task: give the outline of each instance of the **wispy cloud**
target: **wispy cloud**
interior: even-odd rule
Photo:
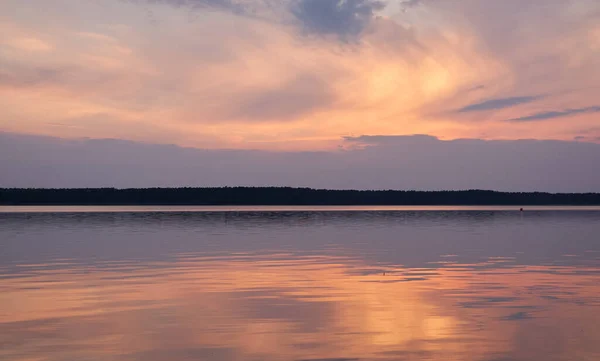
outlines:
[[[421,5],[422,1],[423,0],[404,0],[402,1],[401,2],[401,6],[405,9]]]
[[[595,90],[600,81],[597,65],[600,58],[600,3],[596,0],[534,0],[530,1],[448,0],[167,0],[28,0],[28,11],[0,20],[0,130],[70,137],[106,137],[176,143],[180,145],[280,150],[337,148],[343,135],[374,134],[432,134],[444,139],[483,137],[490,139],[573,139],[581,130],[597,126],[597,115],[592,108],[577,113],[553,103],[556,95],[573,108],[597,104]],[[0,14],[11,14],[22,7],[22,0],[1,0]],[[564,117],[544,124],[532,120]],[[51,124],[77,124],[77,127],[58,127]],[[532,114],[543,110],[558,110],[543,114]],[[513,31],[503,31],[508,23]]]
[[[571,109],[567,109],[560,111],[556,111],[542,112],[527,116],[509,119],[508,121],[513,122],[524,122],[539,121],[558,118],[561,118],[579,114],[588,113],[596,113],[600,112],[600,106],[595,106],[591,107],[579,108]]]
[[[310,74],[302,74],[284,83],[269,89],[260,90],[250,93],[242,94],[239,98],[238,106],[226,112],[227,118],[244,118],[251,121],[254,120],[258,122],[265,121],[291,121],[295,120],[300,116],[309,114],[313,111],[320,109],[327,109],[335,100],[335,95],[329,85],[321,79]]]
[[[242,14],[247,13],[250,9],[249,5],[250,4],[234,0],[129,0],[135,3],[139,2],[158,3],[163,3],[179,7],[189,7],[199,9],[217,9],[226,11],[230,11],[237,14]]]
[[[469,105],[462,108],[457,111],[459,112],[470,112],[492,110],[508,108],[522,104],[530,103],[535,101],[541,98],[541,96],[522,96],[524,97],[519,97],[499,98],[487,100],[482,102]]]

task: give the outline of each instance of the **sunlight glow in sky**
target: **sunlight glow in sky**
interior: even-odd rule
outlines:
[[[3,0],[0,5],[0,131],[70,138],[112,138],[197,147],[280,150],[324,150],[338,147],[346,136],[428,134],[444,139],[468,138],[491,139],[551,139],[599,142],[600,136],[600,2],[593,0],[463,0],[408,0],[402,1],[338,0]]]

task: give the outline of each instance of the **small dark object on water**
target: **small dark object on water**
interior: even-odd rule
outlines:
[[[523,212],[525,210],[522,208],[520,208],[520,212]]]

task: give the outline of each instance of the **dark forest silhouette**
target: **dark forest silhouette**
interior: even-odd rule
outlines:
[[[81,189],[0,189],[0,204],[5,205],[600,205],[600,193],[567,193],[557,194],[536,192],[526,193],[514,193],[479,190],[451,191],[409,191],[387,190],[364,191],[358,190],[325,190],[305,188],[275,187],[224,187],[220,188],[157,188],[135,189],[99,188]]]

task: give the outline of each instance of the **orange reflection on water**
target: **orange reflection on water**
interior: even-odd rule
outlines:
[[[240,254],[224,257],[182,256],[172,262],[114,262],[91,265],[71,264],[29,265],[2,271],[3,279],[0,288],[0,359],[13,360],[304,360],[316,359],[522,360],[597,360],[600,353],[599,274],[597,269],[551,266],[516,266],[508,260],[492,259],[487,263],[466,265],[446,263],[435,268],[413,269],[371,266],[360,260],[342,257],[278,255],[258,256]]]

